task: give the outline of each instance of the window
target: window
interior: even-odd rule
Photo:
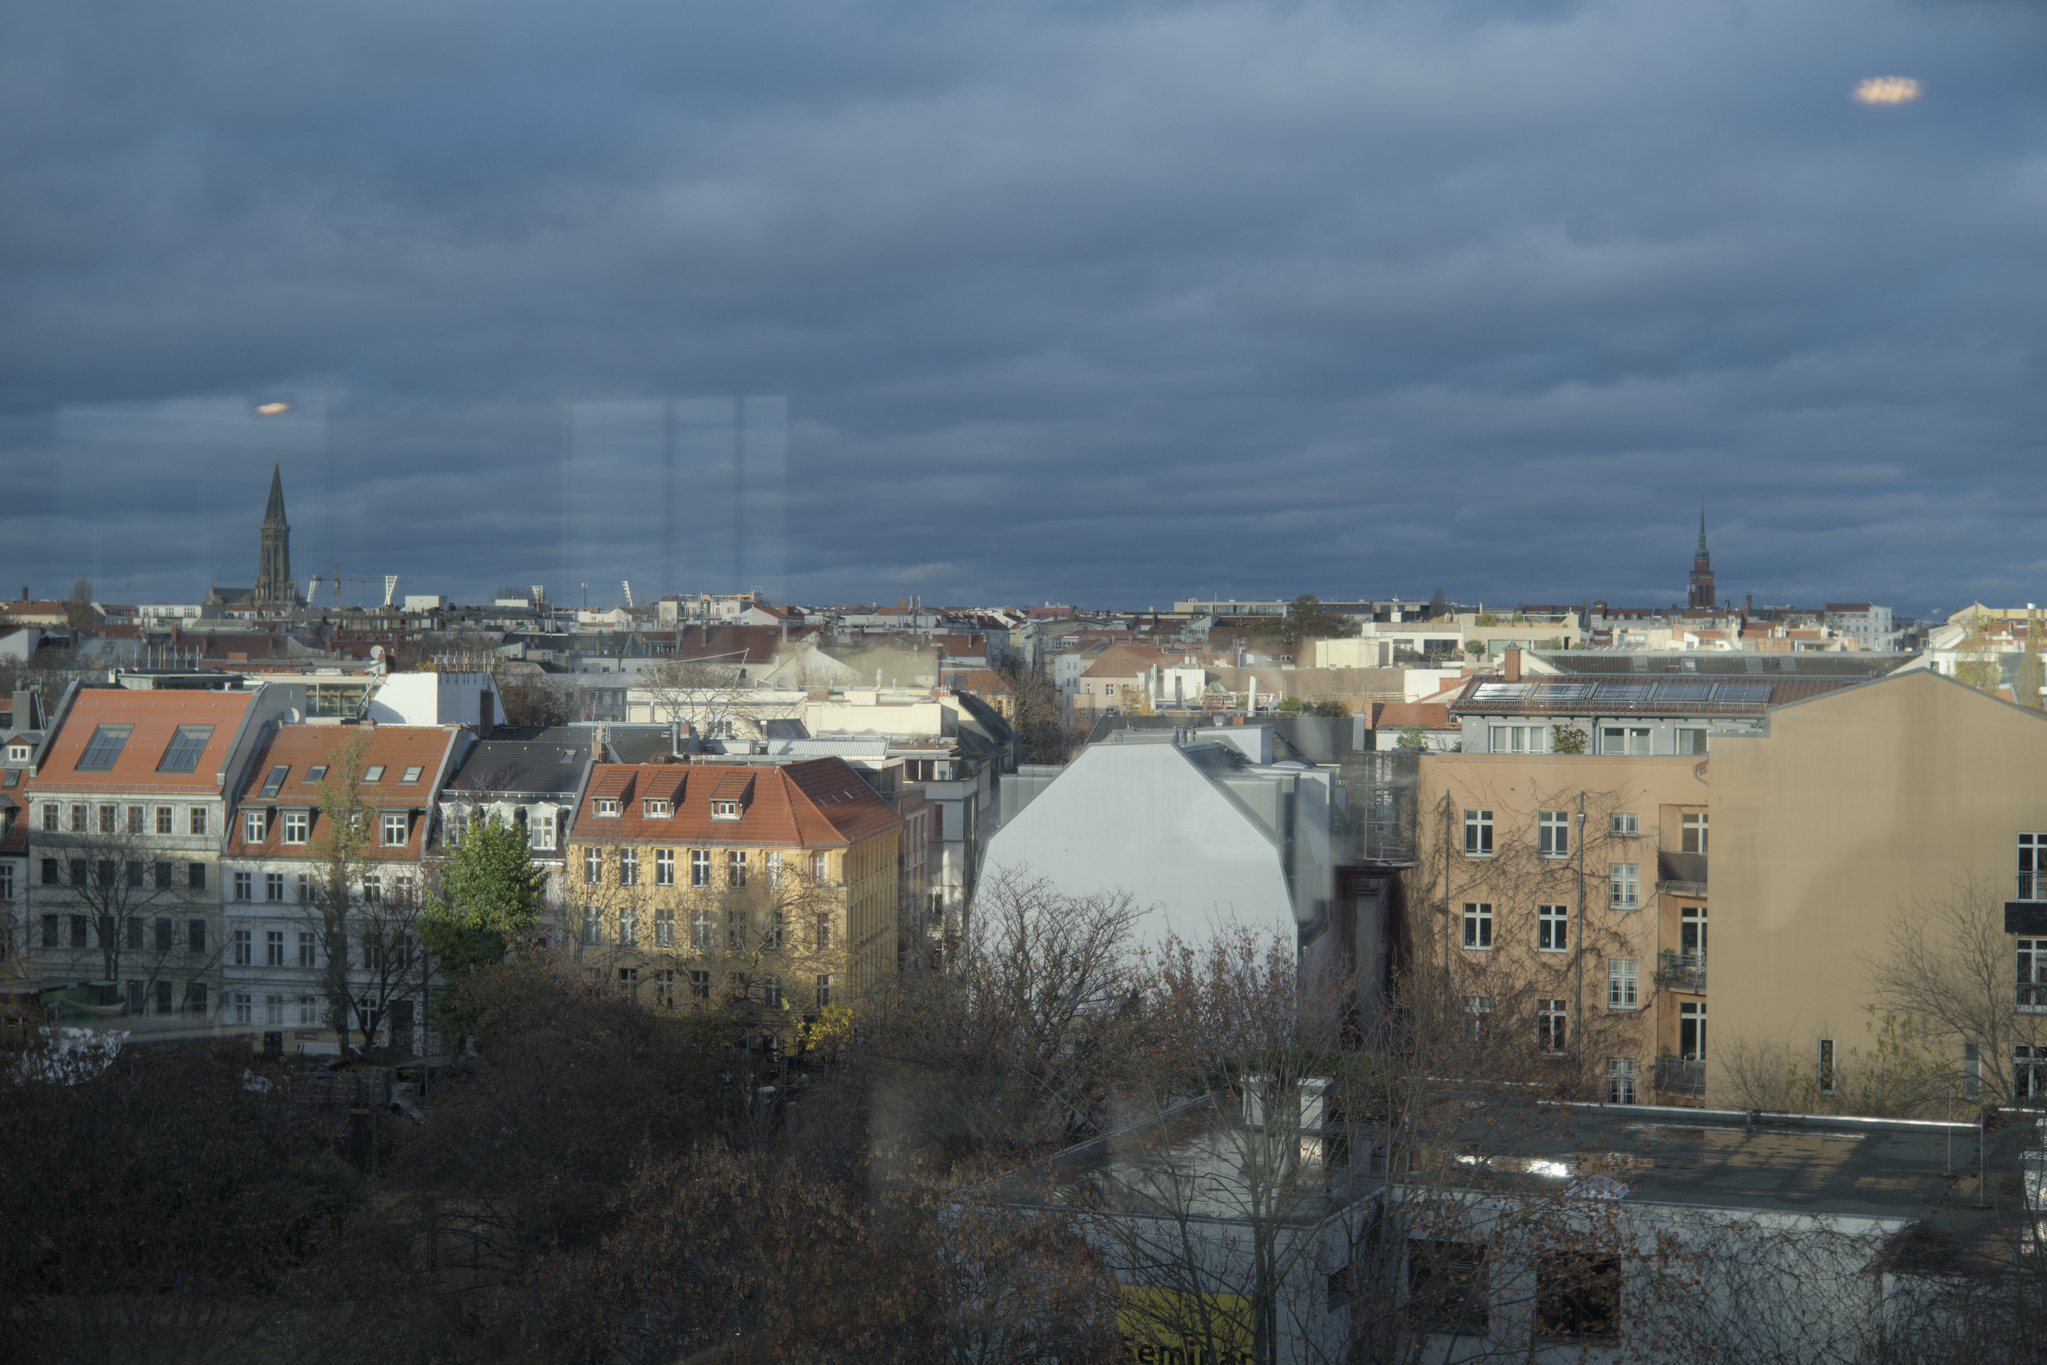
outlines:
[[[2047,1012],[2047,938],[2018,938],[2016,942],[2016,1003],[2021,1010],[2029,1012]]]
[[[285,877],[283,873],[277,872],[265,873],[266,902],[280,903],[284,901]]]
[[[816,992],[816,1005],[819,1010],[824,1010],[831,1002],[831,976],[827,974],[819,974],[816,978],[815,984]]]
[[[740,804],[736,801],[730,800],[715,800],[711,802],[711,817],[716,820],[737,820],[741,818]]]
[[[1609,964],[1609,979],[1608,1008],[1618,1010],[1633,1010],[1639,1007],[1638,980],[1638,962],[1633,959],[1610,959]]]
[[[57,885],[61,883],[60,866],[58,859],[45,857],[41,861],[41,880],[43,885]]]
[[[409,817],[405,812],[385,813],[381,820],[382,842],[385,846],[404,846],[409,840]]]
[[[139,980],[132,980],[127,983],[126,1003],[125,1010],[128,1015],[142,1015],[145,1011],[145,983]]]
[[[815,950],[821,952],[830,950],[833,938],[833,929],[832,916],[829,912],[815,915],[814,936]]]
[[[533,847],[542,850],[553,850],[556,843],[556,814],[552,809],[540,811],[533,825]]]
[[[637,947],[637,909],[633,905],[622,906],[619,912],[619,946]]]
[[[59,808],[57,803],[44,803],[42,808],[43,814],[42,829],[47,832],[56,832],[59,828]]]
[[[298,999],[297,1021],[300,1026],[312,1026],[318,1022],[318,1003],[315,997],[301,995]]]
[[[1468,903],[1463,904],[1463,946],[1468,949],[1490,949],[1492,945],[1493,915],[1491,903]]]
[[[282,841],[286,844],[303,844],[308,841],[310,817],[308,812],[288,812],[283,816],[282,831]]]
[[[101,834],[110,835],[116,833],[117,823],[117,808],[110,804],[103,804],[98,809],[98,829]]]
[[[1569,811],[1539,811],[1538,824],[1538,852],[1542,857],[1557,858],[1568,857],[1570,850]]]
[[[168,918],[158,918],[154,922],[155,951],[161,954],[171,952],[174,946],[174,928],[172,920]]]
[[[615,799],[599,799],[594,802],[594,813],[596,817],[617,818],[621,812],[621,803]]]
[[[154,864],[154,885],[157,890],[170,890],[173,885],[174,876],[173,871],[173,864],[167,861],[159,861]]]
[[[728,852],[727,864],[728,870],[728,883],[730,887],[743,889],[747,884],[747,852],[734,850]]]
[[[1624,727],[1620,728],[1603,728],[1601,736],[1601,752],[1607,755],[1647,755],[1651,752],[1650,743],[1651,731],[1647,728]]]
[[[1705,1054],[1706,1032],[1706,1007],[1704,1002],[1686,1002],[1679,1005],[1679,1055],[1682,1060],[1691,1061],[1703,1060]]]
[[[2047,900],[2047,833],[2022,833],[2017,836],[2018,852],[2017,899],[2022,901]]]
[[[710,885],[710,871],[711,863],[709,850],[698,850],[690,851],[690,886],[703,887]]]
[[[141,835],[144,831],[144,807],[140,805],[130,805],[127,811],[126,832],[131,835]]]
[[[1610,815],[1609,832],[1612,837],[1623,838],[1639,837],[1639,823],[1637,813],[1615,813]]]
[[[471,815],[466,808],[454,807],[449,809],[445,825],[447,846],[451,848],[460,847],[466,838]]]
[[[285,936],[282,930],[266,930],[265,935],[265,966],[285,966]]]
[[[383,891],[381,875],[372,874],[363,876],[361,884],[361,901],[367,905],[380,905],[383,901]]]
[[[1546,1055],[1560,1055],[1567,1050],[1567,1012],[1565,998],[1542,998],[1537,1001],[1537,1037],[1539,1051]]]
[[[1537,1329],[1540,1336],[1599,1337],[1617,1333],[1622,1272],[1619,1257],[1553,1251],[1539,1254],[1537,1264]],[[1628,1061],[1630,1092],[1632,1096],[1632,1061]]]
[[[743,911],[735,909],[728,912],[728,947],[735,950],[742,949],[746,946],[745,940],[746,918]]]
[[[70,946],[75,949],[82,949],[88,947],[88,929],[86,917],[81,915],[69,916]]]
[[[161,980],[156,983],[156,1013],[160,1015],[167,1015],[173,1012],[173,992],[172,983],[166,980]]]
[[[1689,958],[1695,958],[1702,964],[1707,946],[1707,908],[1700,906],[1685,906],[1681,912],[1681,931],[1680,944],[1681,952]]]
[[[1622,910],[1632,910],[1639,907],[1639,865],[1634,863],[1614,863],[1609,865],[1610,908]]]
[[[15,894],[14,875],[14,867],[12,863],[0,863],[0,900],[12,900]]]
[[[1407,1284],[1407,1310],[1416,1327],[1425,1332],[1483,1333],[1487,1326],[1488,1296],[1483,1244],[1412,1239],[1408,1243]]]
[[[646,818],[671,818],[673,813],[672,802],[668,800],[649,798],[643,802],[644,814]]]
[[[771,889],[779,889],[782,885],[784,855],[779,851],[770,851],[764,855],[767,884]]]
[[[259,793],[260,799],[273,799],[278,795],[289,773],[289,764],[277,764],[269,769]]]
[[[656,886],[674,886],[674,852],[669,849],[656,850]]]
[[[309,783],[319,783],[324,779],[328,771],[328,764],[315,764],[309,768],[305,781]]]
[[[202,862],[192,862],[187,864],[187,889],[191,891],[205,891],[208,885],[207,872],[207,865]]]
[[[187,997],[190,1012],[197,1016],[205,1016],[208,1011],[208,988],[204,981],[193,981],[188,984]]]
[[[1707,740],[1707,731],[1703,728],[1680,727],[1676,731],[1676,753],[1685,756],[1704,756],[1708,755]]]
[[[767,925],[762,946],[769,950],[778,950],[782,948],[785,923],[785,913],[779,908],[769,910],[767,917]]]
[[[252,998],[249,993],[239,992],[233,996],[234,1023],[242,1025],[252,1024]]]
[[[119,757],[134,726],[126,724],[98,724],[75,765],[77,771],[111,771]]]
[[[2014,1102],[2023,1103],[2047,1099],[2047,1047],[2021,1044],[2013,1046],[2012,1097]]]
[[[1836,1092],[1836,1051],[1835,1040],[1828,1038],[1818,1039],[1816,1077],[1820,1094],[1830,1096]]]
[[[656,1001],[658,1006],[671,1009],[675,1007],[674,984],[675,972],[671,969],[661,969],[655,973]]]
[[[297,934],[297,965],[301,968],[309,969],[315,967],[317,958],[315,934],[309,931],[302,931]]]
[[[295,876],[294,881],[297,901],[302,904],[308,903],[311,899],[311,879],[303,874]]]
[[[690,948],[695,951],[704,952],[710,950],[711,926],[711,915],[709,909],[697,908],[691,911],[690,920]]]
[[[672,947],[674,943],[674,909],[669,906],[663,906],[656,909],[655,916],[655,944],[659,947]]]
[[[231,935],[231,964],[237,966],[249,966],[252,962],[252,952],[251,947],[252,931],[246,928],[236,928]]]
[[[365,770],[362,780],[363,784],[376,784],[381,782],[385,771],[385,765],[372,765]]]
[[[584,849],[583,857],[585,881],[589,885],[597,885],[602,883],[602,859],[601,850],[593,846],[589,846]]]
[[[1495,725],[1490,727],[1490,751],[1494,753],[1546,753],[1546,726]]]
[[[780,984],[776,978],[768,977],[762,983],[762,1002],[764,1008],[778,1010],[785,1007]]]
[[[637,872],[638,860],[636,850],[629,848],[621,848],[618,852],[619,884],[623,886],[632,886],[637,884]]]
[[[259,843],[266,838],[267,812],[260,809],[244,809],[244,842]]]
[[[170,835],[174,833],[174,826],[173,807],[167,806],[160,806],[155,808],[155,832],[159,835]]]
[[[1683,853],[1705,855],[1708,850],[1708,817],[1706,813],[1685,813],[1681,819],[1681,849]]]
[[[207,741],[213,738],[213,726],[209,724],[180,724],[164,749],[164,756],[155,764],[159,772],[192,772],[199,767],[199,756],[207,751]]]
[[[59,947],[59,917],[54,914],[43,914],[41,918],[41,946],[53,949]]]
[[[1469,1037],[1475,1041],[1483,1038],[1485,1030],[1485,1021],[1492,1011],[1492,998],[1488,996],[1475,995],[1465,997],[1465,1008]]]
[[[1475,810],[1467,809],[1464,813],[1464,853],[1468,856],[1491,856],[1493,849],[1493,813],[1489,810]]]
[[[205,835],[208,831],[208,816],[206,807],[197,806],[190,808],[189,823],[189,833],[193,835]]]
[[[1566,952],[1569,947],[1569,907],[1560,904],[1538,905],[1538,950],[1545,952]]]
[[[406,785],[415,784],[419,781],[423,771],[422,765],[410,765],[404,769],[400,779],[400,785]]]
[[[271,994],[265,997],[265,1025],[281,1026],[284,1022],[284,999],[282,995]]]
[[[602,942],[602,934],[601,915],[598,906],[588,904],[584,909],[581,937],[582,944],[595,945]]]
[[[708,970],[697,969],[690,972],[690,992],[693,999],[700,1001],[708,1001],[710,997],[710,974]]]
[[[829,855],[821,852],[812,854],[811,867],[811,873],[813,881],[819,884],[826,884],[829,880]]]
[[[73,833],[86,833],[87,809],[86,805],[74,803],[70,808],[70,828]]]
[[[87,883],[87,862],[82,859],[72,859],[67,861],[70,885],[82,887]]]

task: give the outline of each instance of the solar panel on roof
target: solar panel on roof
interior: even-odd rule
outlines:
[[[1646,701],[1651,697],[1656,685],[1649,683],[1630,683],[1602,682],[1595,687],[1594,697],[1599,701],[1633,702]]]
[[[1767,703],[1773,686],[1767,683],[1742,683],[1738,684],[1721,684],[1716,689],[1715,701],[1726,703]]]
[[[1714,689],[1712,684],[1704,683],[1671,683],[1658,685],[1655,690],[1655,699],[1659,702],[1692,701],[1709,701],[1712,697]]]
[[[1488,682],[1479,684],[1474,691],[1472,699],[1476,701],[1493,700],[1512,700],[1526,697],[1531,692],[1531,685],[1520,683],[1510,683]]]
[[[1536,685],[1535,696],[1542,700],[1550,701],[1579,699],[1590,695],[1594,687],[1593,683],[1574,681],[1546,681]]]

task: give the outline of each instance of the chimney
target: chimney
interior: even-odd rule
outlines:
[[[1508,647],[1503,654],[1503,679],[1508,682],[1517,682],[1521,680],[1521,650],[1517,647]]]
[[[595,726],[592,731],[592,744],[591,753],[594,761],[601,762],[605,761],[605,732],[603,726]]]

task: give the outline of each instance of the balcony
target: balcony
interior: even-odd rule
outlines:
[[[1666,850],[1658,852],[1658,890],[1663,893],[1689,897],[1705,897],[1707,893],[1707,859],[1705,855],[1670,852]]]
[[[1703,1059],[1687,1059],[1670,1056],[1664,1056],[1657,1059],[1654,1085],[1658,1092],[1697,1098],[1703,1094],[1705,1083],[1705,1063]]]
[[[1706,990],[1706,966],[1704,953],[1685,953],[1673,950],[1661,950],[1658,954],[1655,972],[1655,981],[1660,987],[1697,993]]]

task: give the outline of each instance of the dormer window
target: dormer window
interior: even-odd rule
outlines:
[[[615,799],[596,799],[594,803],[594,814],[599,817],[618,817],[621,812],[621,802]]]
[[[732,800],[713,800],[711,804],[712,818],[720,820],[737,820],[741,818],[740,802]]]
[[[8,759],[12,762],[27,762],[30,756],[31,748],[26,744],[10,744],[8,751]]]
[[[672,818],[673,811],[672,802],[668,800],[648,798],[644,803],[644,813],[647,818]]]

